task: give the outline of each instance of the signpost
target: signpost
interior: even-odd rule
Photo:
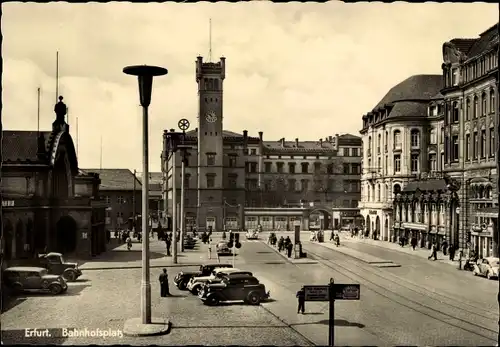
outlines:
[[[334,324],[334,306],[335,300],[360,300],[360,284],[335,284],[332,277],[328,285],[304,285],[305,301],[323,302],[328,301],[329,303],[329,346],[334,346],[335,337]]]

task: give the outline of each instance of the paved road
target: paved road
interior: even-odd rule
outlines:
[[[241,251],[240,267],[253,270],[269,288],[276,301],[262,305],[316,344],[325,345],[327,341],[327,310],[324,304],[308,303],[309,316],[296,316],[294,294],[301,284],[323,284],[332,276],[339,283],[362,283],[362,299],[358,302],[336,302],[336,344],[343,345],[492,345],[496,342],[498,326],[498,313],[496,299],[497,282],[476,278],[467,273],[460,272],[449,265],[431,263],[423,259],[381,249],[370,248],[370,253],[378,257],[392,260],[401,264],[401,268],[375,268],[331,249],[304,241],[304,248],[315,255],[320,264],[308,265],[277,264],[284,259],[262,243],[245,243]],[[354,245],[358,250],[368,250],[368,245]]]

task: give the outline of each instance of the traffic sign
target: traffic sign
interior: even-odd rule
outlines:
[[[305,301],[329,301],[329,286],[327,285],[318,285],[316,286],[304,286],[305,297]]]
[[[360,300],[360,284],[335,284],[335,300]]]

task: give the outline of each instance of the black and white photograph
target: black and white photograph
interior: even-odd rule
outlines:
[[[313,346],[498,346],[500,318],[499,245],[499,69],[500,5],[492,3],[302,2],[249,1],[245,2],[79,3],[57,2],[8,2],[1,4],[1,216],[0,225],[1,343],[6,345]]]

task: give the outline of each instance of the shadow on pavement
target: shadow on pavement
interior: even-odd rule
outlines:
[[[90,282],[90,280],[88,279],[84,279],[80,278],[72,282],[68,282],[71,283],[83,283]]]
[[[61,329],[48,329],[48,333],[52,336],[35,336],[27,337],[25,336],[26,332],[24,329],[18,329],[14,330],[1,330],[1,340],[2,344],[9,345],[50,345],[63,345],[67,338],[62,336]],[[45,331],[45,329],[37,329],[41,331]]]
[[[184,298],[189,296],[187,295],[172,294],[168,296],[166,297],[168,298]]]
[[[260,254],[271,254],[276,252],[266,251],[259,251],[255,253]]]
[[[114,250],[109,252],[105,255],[101,257],[97,257],[96,260],[101,261],[125,262],[130,261],[136,261],[141,260],[142,256],[142,250]],[[166,256],[162,253],[154,252],[150,252],[149,255],[150,259],[157,259]]]
[[[364,324],[352,322],[342,319],[335,319],[334,321],[334,325],[338,327],[349,327],[364,328],[365,326]],[[329,325],[329,321],[328,319],[324,319],[316,322],[312,322],[300,323],[291,324],[291,326],[308,325],[321,324],[325,325]],[[321,313],[312,313],[315,314],[323,314]]]
[[[322,312],[305,312],[304,315],[324,315],[324,313]]]
[[[81,284],[82,285],[76,284],[71,284],[73,285],[69,285],[67,291],[63,293],[56,295],[52,294],[49,292],[38,291],[28,292],[23,292],[15,295],[13,298],[25,300],[30,297],[47,297],[70,296],[75,296],[80,295],[81,292],[86,288],[91,287],[91,285]]]
[[[23,303],[28,298],[22,297],[18,297],[8,296],[10,297],[6,297],[2,300],[1,313],[4,313],[17,306]]]

